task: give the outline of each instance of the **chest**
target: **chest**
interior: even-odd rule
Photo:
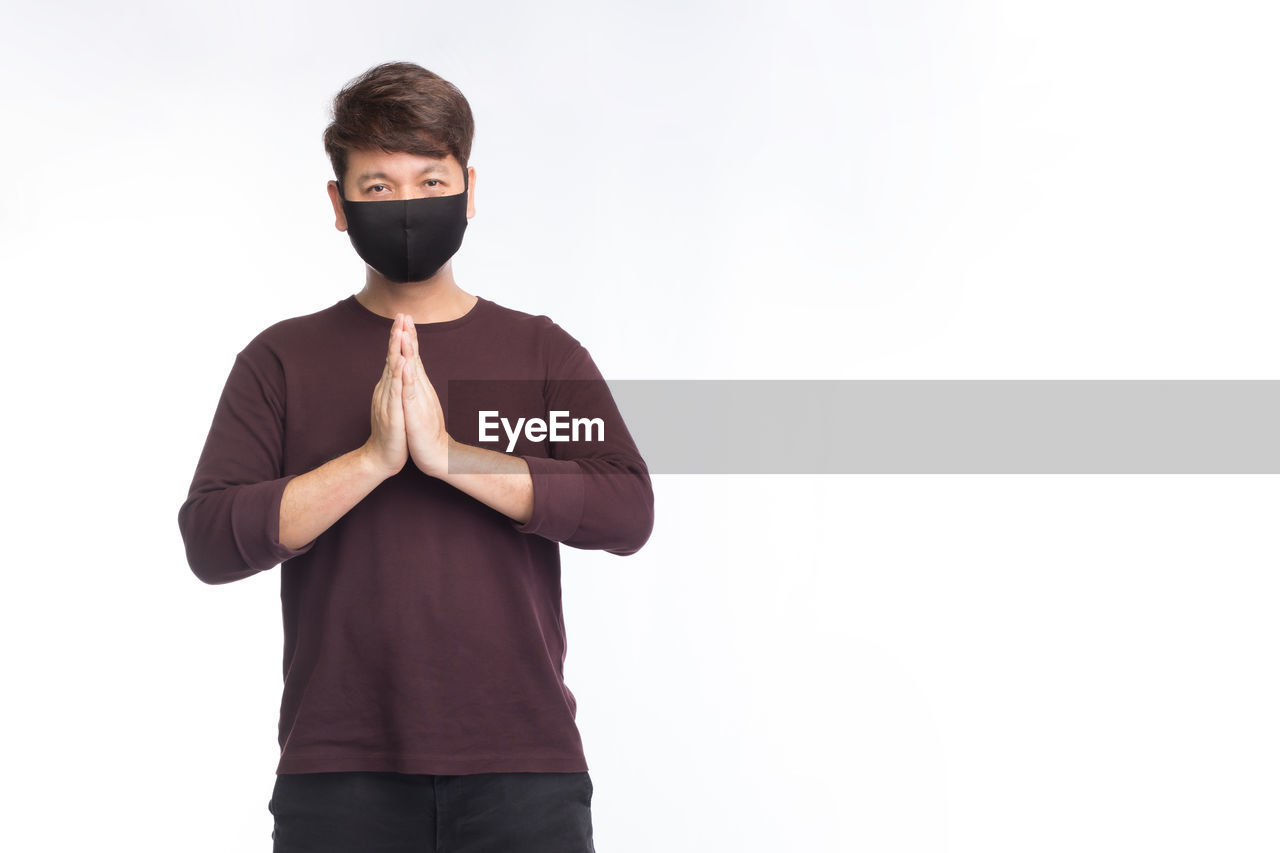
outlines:
[[[345,341],[315,352],[307,358],[285,366],[284,457],[285,473],[302,473],[361,446],[370,436],[373,394],[385,368],[385,341]],[[510,346],[511,342],[459,341],[421,334],[419,348],[423,365],[439,400],[449,434],[457,441],[500,449],[478,441],[486,419],[492,424],[495,411],[502,417],[547,418],[544,395],[547,371],[534,347]],[[543,445],[520,442],[514,452],[544,455]]]

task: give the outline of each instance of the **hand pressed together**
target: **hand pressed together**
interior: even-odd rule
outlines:
[[[439,399],[428,377],[419,354],[418,337],[410,315],[397,315],[401,325],[401,354],[406,360],[402,374],[402,394],[405,429],[409,454],[419,469],[430,476],[439,476],[447,471],[451,439],[446,430],[444,415]]]
[[[434,388],[428,378],[419,353],[417,334],[410,314],[397,314],[391,331],[383,374],[374,390],[371,406],[371,435],[364,448],[377,467],[391,475],[399,472],[410,457],[419,469],[430,476],[439,476],[447,470],[450,439],[445,428],[443,412]]]

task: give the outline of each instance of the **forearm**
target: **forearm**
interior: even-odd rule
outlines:
[[[350,510],[390,475],[384,470],[379,470],[362,446],[291,480],[287,485],[281,499],[279,541],[283,546],[296,549],[314,540]]]
[[[531,519],[518,528],[521,532],[535,534],[575,548],[604,550],[619,555],[634,554],[647,540],[653,528],[653,491],[646,467],[638,455],[614,454],[606,457],[585,457],[561,459],[531,455],[524,457],[529,468],[536,498]]]
[[[524,523],[531,517],[533,504],[533,484],[527,463],[521,457],[456,442],[449,438],[448,469],[436,474],[438,478],[517,522]]]

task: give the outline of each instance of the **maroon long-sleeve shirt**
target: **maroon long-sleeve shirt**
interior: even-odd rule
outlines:
[[[497,412],[488,423],[564,412],[601,419],[603,430],[582,430],[575,441],[536,440],[539,432],[521,432],[511,452],[527,460],[533,483],[533,516],[522,525],[417,468],[411,460],[311,543],[295,550],[279,543],[279,504],[288,481],[362,445],[370,435],[370,401],[384,364],[392,320],[373,313],[351,296],[322,311],[276,323],[256,336],[235,358],[178,521],[192,572],[210,585],[233,581],[279,566],[285,649],[277,773],[368,770],[437,774],[497,772],[576,772],[588,769],[576,721],[576,700],[562,678],[567,642],[561,602],[559,544],[630,555],[647,541],[653,525],[653,491],[647,470],[587,349],[549,319],[506,308],[482,298],[460,319],[417,325],[421,356],[455,440],[508,453],[509,434],[501,426],[486,431],[501,441],[483,442],[478,410]]]

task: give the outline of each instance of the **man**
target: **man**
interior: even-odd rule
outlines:
[[[549,319],[509,309],[459,288],[450,261],[475,210],[475,168],[468,165],[474,125],[469,105],[457,88],[416,64],[397,62],[372,67],[338,93],[324,141],[337,178],[327,185],[338,227],[367,265],[363,290],[321,311],[275,323],[236,355],[178,522],[192,571],[210,585],[234,581],[280,565],[284,644],[279,763],[271,802],[275,853],[311,851],[592,851],[591,782],[575,720],[576,700],[562,679],[567,639],[561,610],[559,544],[631,555],[647,541],[653,525],[653,492],[646,468],[587,349]]]

